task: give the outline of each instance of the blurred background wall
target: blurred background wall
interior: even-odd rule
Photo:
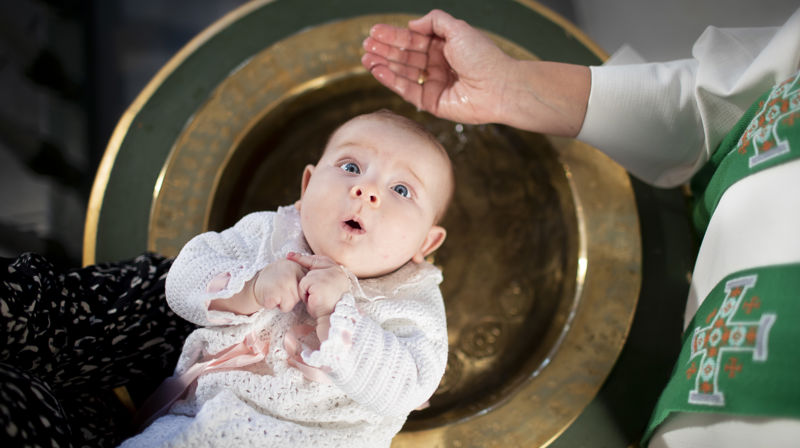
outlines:
[[[159,68],[190,39],[227,12],[247,2],[243,0],[0,0],[0,256],[14,256],[27,250],[42,253],[61,263],[80,264],[85,209],[95,171],[118,118]],[[541,2],[577,25],[609,53],[627,42],[650,61],[689,57],[691,44],[707,25],[726,27],[780,25],[800,4],[797,0],[667,0],[545,0]]]

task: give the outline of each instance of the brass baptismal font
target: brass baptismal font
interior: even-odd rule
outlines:
[[[299,197],[301,168],[317,159],[331,131],[356,114],[387,108],[419,121],[441,140],[452,158],[456,177],[456,194],[443,224],[449,237],[431,260],[445,272],[442,290],[446,303],[450,350],[446,373],[428,408],[414,412],[392,445],[396,447],[546,446],[570,425],[596,394],[614,364],[628,333],[640,289],[641,267],[639,224],[632,186],[624,170],[595,149],[571,139],[554,138],[496,125],[466,125],[444,121],[419,111],[376,82],[360,65],[361,43],[374,23],[405,24],[416,15],[381,12],[343,16],[276,36],[237,61],[225,59],[224,49],[238,43],[237,30],[255,26],[251,19],[272,3],[255,0],[226,16],[182,50],[153,80],[119,123],[98,175],[87,220],[86,263],[146,248],[173,257],[194,234],[229,227],[247,213],[293,203]],[[600,59],[605,56],[575,29],[532,2],[513,2],[556,24],[563,34],[556,39],[570,39]],[[499,46],[514,57],[531,59],[541,56],[501,33],[486,31]],[[214,65],[217,57],[230,67],[190,89],[179,84],[199,75],[198,68]],[[131,247],[114,247],[115,232],[128,232]],[[148,168],[136,168],[135,157],[151,160]],[[188,104],[171,106],[183,94]]]

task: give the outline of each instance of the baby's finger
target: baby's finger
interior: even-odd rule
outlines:
[[[329,267],[336,264],[328,257],[317,255],[305,255],[292,252],[287,253],[287,259],[296,263],[309,270],[320,269]]]
[[[274,295],[268,295],[262,300],[261,304],[264,309],[272,309],[278,306],[280,302],[280,299]]]
[[[313,269],[315,265],[319,265],[319,262],[315,256],[311,255],[305,255],[292,252],[287,253],[287,259],[294,262],[307,269]]]
[[[298,291],[299,297],[304,303],[308,303],[308,291],[312,283],[312,279],[307,275],[302,278],[298,283]]]
[[[291,311],[300,300],[296,290],[292,292],[286,292],[283,297],[280,303],[279,307],[282,312],[287,312]]]

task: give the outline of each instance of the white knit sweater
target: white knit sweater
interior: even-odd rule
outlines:
[[[220,233],[210,232],[195,237],[184,247],[171,268],[166,282],[167,302],[178,315],[207,328],[196,329],[187,339],[175,371],[180,375],[207,353],[216,353],[242,341],[249,333],[270,344],[264,361],[237,369],[206,373],[199,377],[186,399],[175,404],[167,415],[160,417],[142,433],[122,444],[126,447],[186,446],[333,447],[386,447],[401,428],[408,414],[427,400],[437,387],[446,366],[448,343],[443,302],[438,285],[442,279],[440,271],[428,263],[409,263],[392,273],[379,278],[355,281],[350,293],[345,294],[332,313],[329,339],[320,345],[313,331],[303,339],[312,349],[303,350],[302,357],[306,364],[324,369],[331,383],[312,381],[287,362],[289,355],[283,344],[285,333],[295,326],[313,323],[301,301],[290,313],[266,309],[249,316],[207,310],[211,299],[231,297],[265,265],[287,256],[287,252],[310,253],[300,229],[299,213],[292,207],[282,207],[276,212],[259,212],[248,215],[231,228]],[[231,276],[222,291],[207,292],[209,282],[226,274]]]

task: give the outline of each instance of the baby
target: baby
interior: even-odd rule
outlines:
[[[424,404],[436,389],[446,366],[448,343],[444,307],[439,287],[441,272],[424,259],[442,244],[447,232],[438,225],[452,194],[454,181],[450,161],[443,147],[417,123],[385,110],[352,118],[333,133],[318,164],[304,168],[300,199],[292,206],[247,215],[231,228],[220,233],[210,232],[194,237],[181,251],[167,276],[166,289],[169,305],[181,316],[202,326],[187,338],[174,376],[167,380],[147,406],[157,417],[142,433],[122,444],[126,447],[141,446],[387,447],[412,410]]]

